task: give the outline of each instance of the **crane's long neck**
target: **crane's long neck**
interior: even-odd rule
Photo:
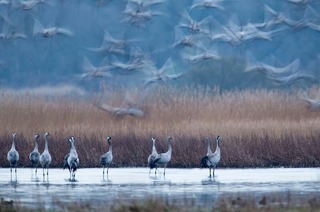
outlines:
[[[210,139],[207,139],[208,146],[207,147],[207,154],[212,154],[212,152],[210,144]]]
[[[71,142],[71,145],[70,152],[75,152],[76,154],[76,151],[75,146],[73,142]]]
[[[35,146],[34,150],[37,151],[38,151],[38,141],[39,140],[35,139]]]
[[[168,151],[167,151],[171,156],[172,151],[172,147],[171,140],[170,138],[168,141]]]
[[[11,149],[15,149],[15,137],[13,135],[13,139]]]
[[[152,152],[153,154],[157,154],[156,148],[155,145],[155,140],[153,140]]]
[[[110,142],[109,147],[109,152],[113,153],[112,152],[112,144]]]
[[[216,141],[216,148],[215,152],[220,152],[220,139],[219,137]]]
[[[49,151],[48,150],[48,144],[47,135],[45,135],[45,150]]]

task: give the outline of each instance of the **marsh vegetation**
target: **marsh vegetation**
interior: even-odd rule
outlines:
[[[173,148],[172,159],[168,167],[199,167],[200,159],[206,152],[206,136],[214,140],[217,135],[222,135],[221,147],[222,155],[219,167],[316,167],[320,165],[320,139],[320,113],[310,110],[300,98],[285,91],[264,90],[225,91],[187,88],[183,91],[170,88],[160,88],[151,95],[145,97],[144,109],[146,113],[146,117],[140,118],[127,116],[123,117],[117,117],[98,109],[94,103],[98,97],[92,96],[80,99],[69,97],[42,97],[25,94],[2,93],[0,97],[0,143],[1,147],[0,152],[0,166],[8,168],[9,164],[5,157],[11,145],[12,132],[17,132],[16,147],[20,155],[19,167],[30,167],[28,155],[32,150],[34,145],[33,138],[37,132],[42,136],[39,145],[40,152],[44,149],[43,134],[46,131],[50,132],[49,141],[49,150],[52,156],[52,167],[62,167],[64,155],[70,150],[68,139],[71,135],[75,136],[77,149],[80,161],[80,167],[99,167],[99,157],[107,150],[106,137],[112,135],[114,148],[114,161],[113,166],[122,167],[146,166],[148,156],[151,152],[151,137],[155,137],[158,152],[163,152],[167,150],[166,140],[168,135],[173,136]],[[118,104],[122,101],[125,91],[109,92],[110,99],[109,104]],[[211,149],[215,148],[214,141]]]

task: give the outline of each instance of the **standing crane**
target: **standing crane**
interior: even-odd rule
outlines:
[[[67,160],[69,168],[70,174],[72,174],[72,178],[69,179],[75,181],[75,172],[77,169],[79,165],[79,160],[77,152],[75,146],[75,141],[73,136],[71,136],[69,140],[69,141],[71,145],[69,156]]]
[[[40,154],[38,150],[38,142],[39,136],[37,133],[34,137],[35,146],[33,151],[29,154],[29,158],[31,162],[33,168],[35,168],[35,174],[37,174],[37,170],[39,163],[40,158]]]
[[[202,168],[209,168],[209,177],[211,177],[211,169],[213,169],[212,174],[212,176],[214,176],[214,172],[216,167],[219,162],[221,157],[220,144],[221,137],[219,134],[216,139],[216,149],[214,153],[212,151],[210,145],[210,140],[211,139],[207,138],[208,144],[206,157],[205,155],[201,160],[201,164],[200,164]]]
[[[17,150],[15,148],[15,141],[17,133],[16,135],[15,131],[12,135],[13,139],[12,142],[12,144],[11,148],[7,154],[7,158],[10,164],[10,170],[12,175],[12,169],[13,167],[15,168],[15,172],[17,175],[17,165],[19,158],[19,154]]]
[[[165,177],[165,172],[167,164],[171,159],[172,151],[172,145],[171,147],[172,138],[170,135],[168,138],[168,151],[164,153],[159,154],[155,157],[154,162],[157,165],[163,165],[164,163],[164,174],[163,174]]]
[[[103,177],[104,179],[105,172],[105,168],[107,165],[107,177],[108,175],[108,171],[109,167],[112,162],[113,158],[112,151],[112,145],[110,141],[111,141],[111,137],[109,135],[107,138],[107,143],[109,144],[109,148],[108,152],[107,152],[100,157],[100,165],[104,166],[103,167]]]
[[[45,176],[45,172],[44,170],[47,169],[47,177],[48,175],[48,170],[51,163],[51,156],[48,149],[48,143],[47,136],[49,136],[49,134],[47,131],[44,135],[45,144],[45,148],[43,152],[40,156],[40,163],[43,169],[43,177]]]
[[[155,168],[155,173],[156,175],[156,171],[157,167],[154,161],[155,161],[156,156],[158,155],[155,145],[155,139],[153,138],[151,138],[153,144],[152,147],[152,152],[148,157],[148,165],[150,169],[149,172],[149,176],[150,174],[152,169]]]

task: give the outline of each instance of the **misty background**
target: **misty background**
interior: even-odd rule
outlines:
[[[200,40],[204,46],[211,49],[215,49],[220,58],[219,60],[207,60],[194,64],[189,63],[180,56],[184,49],[171,47],[175,41],[175,28],[181,21],[183,12],[187,11],[193,19],[199,21],[208,16],[212,16],[214,21],[207,26],[213,34],[218,33],[216,23],[226,26],[233,19],[240,27],[250,23],[263,23],[267,20],[265,8],[265,4],[276,11],[283,12],[292,20],[299,21],[306,17],[306,10],[310,7],[319,14],[320,10],[320,4],[316,1],[298,4],[285,0],[270,0],[266,1],[246,0],[233,0],[221,2],[225,10],[213,8],[202,8],[198,7],[191,10],[192,0],[167,1],[161,4],[152,6],[150,10],[160,12],[164,15],[155,15],[140,26],[136,26],[126,21],[124,12],[127,7],[128,1],[120,0],[101,1],[89,0],[57,0],[39,4],[29,9],[23,9],[12,2],[0,5],[0,30],[5,34],[9,20],[11,29],[24,34],[26,38],[0,39],[0,89],[15,89],[36,88],[42,86],[62,87],[66,85],[76,86],[86,91],[98,91],[101,82],[117,87],[140,87],[145,79],[144,75],[138,72],[127,74],[120,73],[116,68],[111,70],[112,77],[107,77],[96,79],[84,79],[80,77],[84,72],[83,67],[85,57],[95,66],[112,62],[115,58],[124,63],[129,62],[131,49],[139,49],[148,56],[157,68],[161,68],[168,58],[172,59],[174,66],[170,73],[183,73],[182,77],[168,83],[178,86],[207,86],[211,88],[217,87],[221,89],[274,88],[287,88],[276,83],[266,77],[263,73],[253,72],[244,72],[247,64],[247,52],[251,53],[257,61],[279,67],[284,67],[296,59],[300,59],[302,71],[311,74],[319,80],[320,52],[320,32],[307,28],[293,29],[283,24],[275,27],[280,32],[270,40],[257,39],[237,45],[226,42],[211,41],[203,36]],[[135,39],[126,50],[127,54],[121,56],[90,51],[87,49],[100,47],[106,30],[112,37],[118,39]],[[34,33],[35,19],[46,27],[58,26],[70,30],[73,35],[67,36],[62,34],[46,37]],[[320,15],[314,14],[313,21],[320,25]],[[190,33],[183,29],[184,34]]]

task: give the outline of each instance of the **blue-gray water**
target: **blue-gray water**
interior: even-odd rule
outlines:
[[[12,200],[28,207],[35,207],[34,203],[38,203],[47,208],[53,207],[57,202],[82,203],[88,202],[93,207],[104,207],[112,205],[118,202],[131,202],[137,200],[145,200],[157,198],[173,203],[192,203],[193,206],[210,207],[215,206],[215,202],[220,198],[239,195],[245,197],[246,195],[252,198],[260,198],[266,195],[275,193],[285,196],[289,194],[299,199],[316,197],[320,197],[320,169],[316,168],[281,168],[259,169],[217,169],[215,178],[208,178],[208,169],[178,169],[168,168],[166,171],[166,177],[164,179],[161,168],[155,178],[153,171],[149,177],[149,169],[145,168],[113,168],[109,170],[109,177],[103,180],[102,169],[97,168],[87,169],[79,169],[76,174],[76,182],[69,182],[69,174],[67,170],[57,169],[50,169],[48,180],[43,181],[41,169],[38,173],[38,177],[35,177],[31,169],[24,168],[18,170],[17,181],[14,176],[11,181],[10,169],[0,169],[0,196],[7,200]]]
[[[268,21],[270,14],[265,13],[265,5],[280,13],[294,21],[307,20],[315,24],[320,24],[319,12],[320,6],[319,1],[312,1],[306,4],[295,4],[285,0],[258,1],[254,0],[238,0],[221,2],[222,9],[202,9],[198,7],[191,10],[192,0],[166,1],[161,4],[152,6],[150,10],[161,13],[144,22],[141,26],[135,26],[128,22],[124,13],[129,2],[125,0],[92,1],[80,0],[57,0],[35,6],[28,10],[23,9],[17,4],[0,4],[0,28],[5,35],[13,32],[25,34],[26,38],[0,39],[0,88],[15,88],[36,87],[42,85],[58,86],[65,84],[78,86],[86,90],[98,90],[100,80],[80,80],[79,76],[84,72],[82,65],[85,57],[95,66],[99,66],[103,61],[108,64],[115,58],[125,63],[130,61],[129,54],[132,49],[141,49],[142,53],[147,53],[157,68],[161,67],[168,58],[172,58],[175,65],[175,72],[188,73],[176,84],[200,84],[230,89],[235,88],[259,88],[276,86],[263,75],[243,73],[246,62],[245,52],[250,51],[258,61],[266,62],[272,65],[285,66],[296,59],[300,59],[303,72],[311,73],[318,77],[319,71],[320,36],[318,31],[305,27],[293,29],[285,24],[274,26],[271,30],[279,30],[279,34],[270,40],[261,40],[257,39],[238,45],[233,45],[227,42],[212,42],[206,37],[201,37],[200,41],[208,48],[215,49],[221,56],[222,60],[206,62],[197,65],[187,64],[181,57],[182,48],[170,48],[175,40],[175,29],[180,22],[183,11],[189,12],[192,19],[199,21],[208,16],[212,16],[214,22],[209,23],[210,33],[216,34],[221,32],[221,28],[215,25],[230,26],[230,19],[241,28],[249,23],[258,24]],[[138,40],[125,49],[125,56],[99,53],[90,51],[87,48],[97,48],[102,44],[105,30],[109,32],[111,36],[117,39],[133,39]],[[121,86],[132,86],[139,87],[144,79],[140,74],[126,75],[119,74],[120,70],[113,70],[113,78],[108,78],[101,80],[108,84],[117,82]],[[50,37],[44,37],[34,32],[36,19],[45,27],[62,27],[72,32],[72,36],[61,34]],[[189,30],[182,29],[185,34],[190,34]],[[106,2],[101,7],[98,2]],[[11,2],[20,2],[16,0]]]

